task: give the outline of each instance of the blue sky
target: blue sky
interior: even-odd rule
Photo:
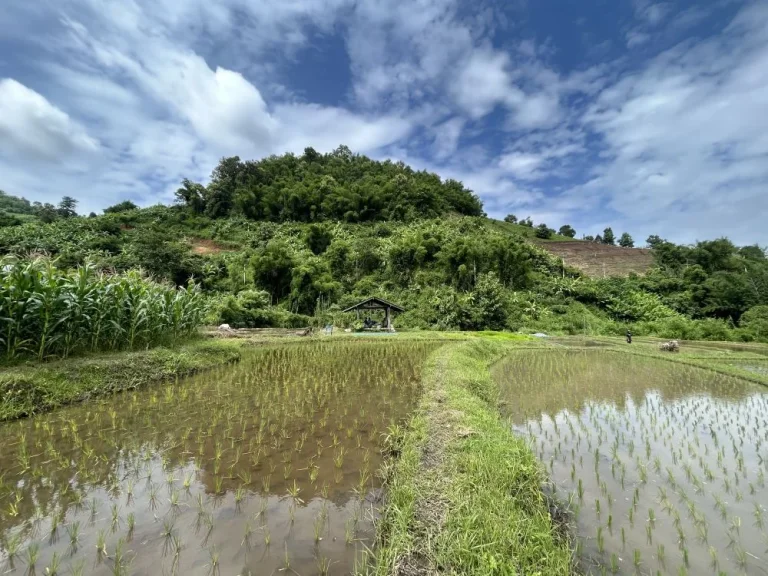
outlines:
[[[684,242],[727,235],[742,244],[768,241],[768,2],[552,1],[372,0],[5,0],[0,29],[0,189],[35,200],[56,201],[65,193],[79,198],[81,211],[97,210],[127,198],[143,205],[171,201],[182,177],[205,182],[220,156],[236,154],[247,159],[311,147],[326,152],[341,144],[373,157],[395,159],[460,180],[480,195],[490,215],[500,217],[509,212],[557,227],[570,222],[580,233],[597,233],[610,224],[617,233],[627,230],[640,240],[653,233]]]

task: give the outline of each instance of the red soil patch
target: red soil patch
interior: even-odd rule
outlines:
[[[639,274],[643,274],[648,271],[653,264],[653,258],[651,249],[633,248],[625,248],[582,241],[569,241],[567,242],[542,242],[537,244],[542,248],[563,259],[566,265],[577,268],[590,277],[626,276],[633,272]]]

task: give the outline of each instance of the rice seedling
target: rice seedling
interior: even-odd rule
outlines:
[[[27,565],[27,572],[30,574],[34,574],[36,570],[35,569],[39,557],[40,545],[36,542],[31,542],[27,547],[25,551],[25,562]],[[8,553],[6,548],[6,554]]]
[[[768,431],[768,393],[752,384],[682,365],[603,351],[519,351],[494,367],[494,374],[502,386],[502,407],[516,432],[527,435],[556,487],[565,487],[572,503],[582,504],[575,518],[580,536],[575,546],[598,565],[584,571],[596,573],[616,571],[613,553],[619,558],[623,549],[633,550],[632,561],[635,571],[669,573],[744,572],[741,553],[755,546],[766,531],[763,508],[759,505],[768,495],[760,484],[765,482],[765,465],[750,466],[750,462],[763,462]],[[669,554],[670,535],[676,538],[679,553]],[[752,530],[741,530],[741,522],[750,513]],[[654,557],[653,569],[646,565]]]
[[[166,555],[165,570],[181,574],[176,544],[189,527],[196,531],[196,544],[183,549],[184,563],[209,564],[208,551],[216,547],[221,574],[242,569],[242,558],[232,558],[224,542],[237,537],[245,548],[262,544],[253,531],[259,521],[265,546],[288,548],[292,572],[313,573],[316,555],[293,551],[302,542],[314,542],[315,522],[318,542],[328,557],[347,557],[343,571],[353,570],[356,541],[370,544],[373,519],[362,515],[359,502],[381,485],[382,429],[402,423],[418,397],[420,364],[435,344],[408,342],[312,343],[300,346],[277,346],[256,351],[239,364],[158,386],[0,426],[0,446],[11,448],[0,452],[0,538],[5,541],[23,525],[64,533],[64,540],[80,549],[94,546],[101,571],[125,572],[131,559]],[[122,562],[114,563],[113,532],[137,544],[156,537],[157,548],[141,546],[134,555],[121,546]],[[46,540],[19,553],[42,555],[49,561],[56,544]],[[264,561],[267,574],[280,569],[280,553]],[[336,509],[330,501],[357,494],[346,509]],[[296,523],[288,534],[273,529],[273,522],[289,524]],[[260,486],[259,498],[248,497],[255,486]],[[55,479],[57,490],[51,491],[47,479]],[[244,514],[235,516],[228,512],[233,507]],[[333,514],[344,515],[334,523]]]
[[[57,552],[54,552],[52,557],[49,563],[45,568],[44,573],[48,576],[58,576],[61,564],[61,559]]]

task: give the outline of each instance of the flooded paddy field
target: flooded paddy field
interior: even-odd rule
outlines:
[[[364,550],[372,545],[374,505],[381,482],[376,473],[382,461],[382,441],[389,427],[406,419],[419,398],[421,365],[436,343],[413,341],[302,343],[253,350],[238,364],[174,382],[58,410],[53,413],[0,425],[0,574],[259,574],[350,574],[366,557]]]
[[[579,566],[586,574],[668,574],[673,575],[768,574],[768,488],[768,387],[672,362],[604,350],[515,351],[492,369],[502,389],[502,408],[516,432],[530,437],[531,446],[548,471],[556,498],[573,512]]]

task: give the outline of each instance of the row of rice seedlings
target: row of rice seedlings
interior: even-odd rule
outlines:
[[[0,537],[5,555],[12,534],[20,543],[14,556],[16,562],[24,550],[38,550],[34,564],[41,570],[55,557],[67,569],[85,558],[109,568],[152,565],[155,558],[167,573],[182,573],[189,563],[206,561],[211,572],[226,572],[240,563],[247,549],[253,562],[267,550],[272,563],[287,552],[293,570],[298,571],[295,533],[309,530],[318,570],[348,555],[351,567],[356,549],[368,545],[371,534],[371,492],[381,484],[377,474],[385,430],[403,420],[419,396],[420,364],[434,345],[422,343],[315,343],[260,350],[236,366],[219,369],[188,379],[0,426]],[[113,562],[120,541],[120,566]]]
[[[177,288],[153,282],[137,271],[107,275],[88,263],[73,271],[58,269],[52,260],[40,258],[29,261],[5,258],[0,263],[0,344],[3,358],[10,360],[25,357],[36,357],[39,361],[49,357],[65,357],[78,352],[142,348],[175,341],[192,333],[201,324],[205,310],[204,298],[193,283],[187,288]]]
[[[559,354],[546,353],[511,356],[497,372],[498,378],[507,378],[517,399],[516,429],[529,435],[532,447],[545,465],[560,496],[569,503],[578,523],[582,563],[591,571],[683,574],[716,573],[749,573],[760,569],[768,539],[765,527],[765,503],[768,499],[764,476],[768,470],[768,395],[762,389],[696,369],[603,353]],[[527,403],[543,411],[530,418]],[[750,530],[742,529],[750,518]]]

